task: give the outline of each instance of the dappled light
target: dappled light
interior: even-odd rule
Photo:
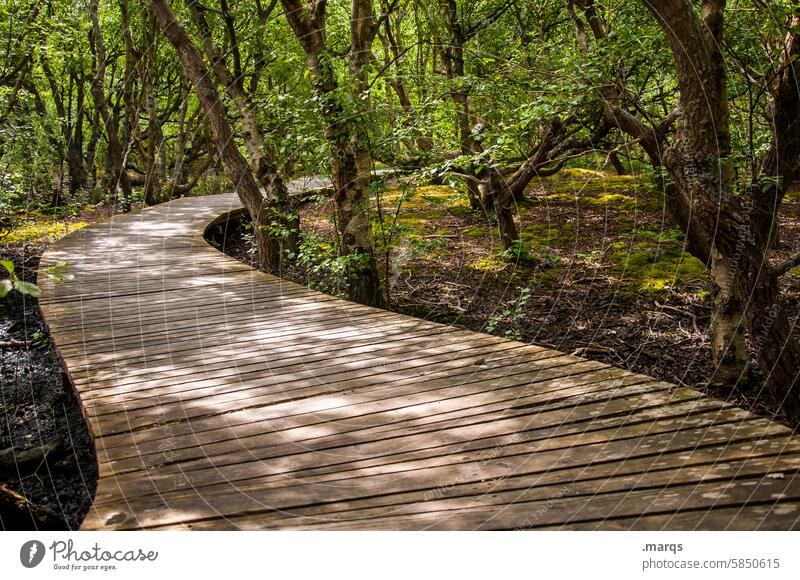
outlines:
[[[0,528],[112,530],[342,529],[373,530],[787,530],[800,528],[800,7],[797,2],[565,0],[350,0],[39,2],[0,1],[0,351]]]

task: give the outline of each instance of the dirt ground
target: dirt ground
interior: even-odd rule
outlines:
[[[60,443],[61,449],[32,473],[0,472],[0,482],[35,503],[51,510],[63,520],[64,529],[77,529],[91,505],[96,488],[97,472],[95,450],[82,414],[40,316],[36,299],[13,292],[0,301],[0,450],[14,447],[20,450],[40,449],[49,444]],[[10,259],[16,266],[16,273],[26,281],[35,282],[39,259],[48,243],[74,229],[106,216],[107,211],[95,211],[68,219],[39,218],[35,225],[16,232],[9,243],[5,240],[0,241],[0,259]]]

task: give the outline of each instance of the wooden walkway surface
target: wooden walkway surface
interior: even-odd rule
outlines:
[[[64,238],[47,251],[43,265],[68,260],[76,279],[59,287],[44,279],[41,309],[81,401],[97,447],[100,475],[95,503],[82,528],[87,529],[642,529],[786,529],[800,527],[800,441],[784,427],[697,392],[558,352],[344,302],[254,270],[207,245],[202,231],[221,215],[240,207],[234,195],[182,199],[96,224]]]

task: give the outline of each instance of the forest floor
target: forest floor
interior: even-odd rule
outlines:
[[[517,257],[504,253],[491,217],[470,211],[466,195],[451,187],[399,185],[386,189],[381,198],[381,216],[374,228],[377,246],[385,251],[378,255],[392,310],[435,321],[546,346],[681,385],[694,387],[761,415],[783,421],[771,413],[761,376],[753,363],[748,376],[735,386],[715,384],[709,341],[709,326],[713,299],[710,281],[703,264],[684,251],[684,242],[661,197],[640,177],[615,175],[583,169],[569,169],[533,184],[516,210],[524,249]],[[301,212],[304,236],[300,257],[301,267],[287,267],[282,276],[333,294],[342,294],[331,245],[335,233],[326,201],[306,205]],[[784,204],[781,258],[800,245],[800,194],[791,193]],[[223,251],[249,262],[247,224],[231,225]],[[785,275],[787,308],[800,313],[800,275]]]
[[[0,470],[0,483],[31,501],[54,512],[64,523],[64,529],[77,529],[91,505],[95,493],[97,470],[94,446],[73,391],[64,373],[40,315],[36,299],[13,292],[0,302],[0,442],[0,451],[14,447],[15,452],[40,449],[49,445],[58,445],[58,450],[31,471]],[[0,258],[14,261],[17,273],[23,280],[35,282],[39,260],[47,245],[70,232],[111,215],[110,209],[94,208],[71,217],[32,216],[0,241]]]

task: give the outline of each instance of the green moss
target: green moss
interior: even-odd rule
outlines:
[[[410,212],[406,215],[412,216],[417,218],[432,219],[438,219],[442,218],[447,217],[447,209],[426,209],[428,210]]]
[[[486,228],[479,226],[469,226],[461,230],[461,234],[466,237],[475,238],[479,238],[488,235]]]
[[[477,261],[468,264],[468,267],[476,270],[496,273],[500,272],[509,267],[510,263],[501,256],[493,255],[494,256],[489,256]]]
[[[570,168],[563,170],[554,176],[533,181],[529,187],[534,201],[550,203],[568,203],[586,206],[611,206],[626,209],[634,208],[650,211],[658,211],[663,205],[663,197],[650,184],[646,177],[639,175],[619,176],[601,171],[577,168]]]
[[[641,229],[635,231],[635,237],[640,240],[647,240],[664,243],[664,242],[679,241],[683,241],[685,238],[683,232],[676,228],[672,228],[664,230],[659,230]]]
[[[568,168],[551,177],[536,180],[531,184],[534,189],[543,188],[548,191],[558,193],[582,193],[586,191],[608,191],[617,193],[637,190],[642,186],[644,177],[635,175],[619,176],[601,171],[577,168]]]
[[[611,271],[621,276],[625,284],[630,290],[647,294],[658,293],[669,289],[682,287],[705,277],[706,271],[704,264],[683,250],[681,243],[674,241],[665,242],[639,241],[631,245],[624,242],[619,242],[611,246],[611,251],[608,256]]]
[[[785,198],[791,201],[800,201],[800,190],[790,190],[792,191],[788,191],[785,195]]]
[[[78,229],[86,227],[89,223],[84,221],[76,222],[59,222],[51,220],[33,220],[15,228],[7,235],[2,238],[2,242],[6,244],[16,244],[26,242],[37,242],[58,239]]]
[[[565,223],[556,223],[536,224],[528,226],[520,232],[520,237],[524,240],[535,244],[537,243],[549,245],[566,245],[574,241],[576,236],[576,227],[574,223],[565,222]]]
[[[445,207],[449,209],[462,208],[470,209],[469,201],[467,196],[461,192],[449,186],[440,186],[428,185],[430,186],[417,187],[415,195],[434,206]]]
[[[416,214],[403,214],[398,216],[397,223],[403,226],[419,231],[423,229],[425,225],[430,221],[423,216]]]
[[[536,198],[539,200],[551,203],[563,203],[576,204],[586,206],[604,206],[609,205],[623,209],[633,209],[637,204],[637,199],[629,195],[614,193],[605,193],[597,195],[579,195],[568,193],[556,193]]]
[[[391,212],[400,204],[401,212],[412,210],[434,210],[438,209],[441,213],[462,211],[470,208],[468,199],[466,195],[449,186],[438,186],[430,185],[407,189],[397,187],[387,188],[381,195],[381,203],[385,211]]]

